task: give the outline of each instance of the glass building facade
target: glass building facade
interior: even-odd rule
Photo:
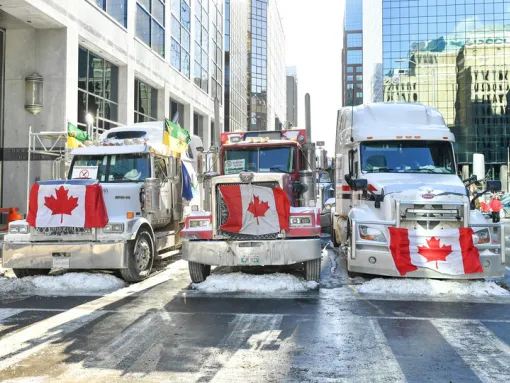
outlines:
[[[224,125],[225,131],[243,131],[247,130],[248,112],[248,78],[247,74],[248,62],[248,57],[247,38],[249,30],[249,4],[248,0],[225,0],[225,39],[224,43],[225,51],[225,80]]]
[[[345,6],[344,37],[342,57],[343,65],[343,106],[349,106],[359,105],[363,103],[363,27],[362,13],[363,5],[363,0],[346,0]]]
[[[270,2],[266,0],[250,0],[251,5],[250,12],[250,24],[248,43],[248,63],[249,73],[248,80],[249,96],[248,115],[249,119],[248,124],[249,130],[264,130],[281,129],[282,125],[281,119],[285,118],[286,79],[285,54],[285,46],[283,28],[277,7],[276,1]]]
[[[456,135],[459,164],[471,164],[473,153],[484,153],[490,178],[506,178],[506,169],[500,165],[507,165],[507,151],[510,145],[510,2],[502,0],[382,0],[382,30],[384,89],[384,101],[419,102],[436,107],[443,115],[447,124]]]

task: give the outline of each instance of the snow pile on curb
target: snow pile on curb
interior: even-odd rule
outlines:
[[[239,272],[229,274],[215,275],[209,276],[205,281],[199,284],[192,284],[192,288],[201,291],[209,293],[234,292],[266,293],[277,292],[302,292],[319,287],[318,283],[313,281],[306,281],[292,275],[280,273],[261,275],[257,275],[247,274]]]
[[[365,294],[390,295],[390,294],[424,296],[472,296],[477,297],[500,296],[509,296],[510,292],[502,288],[493,282],[485,281],[453,281],[418,279],[386,279],[376,278],[356,287],[359,293]]]
[[[9,279],[0,277],[0,294],[11,293],[42,295],[63,295],[80,293],[103,292],[109,292],[124,287],[124,282],[112,275],[104,274],[78,273],[65,273],[67,274],[56,276],[41,276],[27,277],[20,279]]]

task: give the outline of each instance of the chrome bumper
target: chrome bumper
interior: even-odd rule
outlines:
[[[38,243],[28,242],[20,243],[4,242],[2,247],[3,251],[2,263],[4,268],[25,268],[50,269],[54,267],[54,259],[68,258],[68,269],[119,269],[127,267],[127,243],[123,242],[107,243],[92,243],[88,242],[66,243]]]
[[[296,239],[252,241],[202,241],[184,240],[182,253],[185,260],[203,264],[221,266],[288,265],[307,261],[317,259],[321,257],[320,238],[314,238],[312,239]]]

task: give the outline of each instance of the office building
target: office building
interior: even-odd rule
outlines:
[[[298,127],[298,93],[297,72],[296,67],[287,67],[286,88],[286,122],[288,127]]]
[[[44,130],[65,131],[68,121],[84,128],[88,112],[93,116],[95,126],[104,129],[141,121],[161,120],[178,116],[180,125],[203,138],[205,148],[209,146],[211,129],[214,125],[214,98],[218,98],[223,105],[224,57],[223,50],[224,0],[68,0],[64,8],[60,1],[4,0],[0,12],[0,55],[5,72],[0,74],[1,94],[1,115],[2,154],[0,185],[3,206],[18,206],[25,211],[26,167],[29,125],[37,132]],[[36,104],[25,107],[25,84],[31,81],[42,85],[43,105]],[[46,179],[50,178],[51,160],[37,155],[33,166],[31,184],[36,178]],[[221,129],[223,112],[222,105],[217,128]]]
[[[510,63],[510,2],[500,0],[463,0],[454,2],[445,0],[419,0],[411,1],[389,0],[364,0],[363,15],[363,41],[364,101],[403,101],[418,102],[434,106],[442,113],[447,124],[456,135],[459,170],[469,175],[473,153],[484,153],[489,178],[507,180],[507,152],[510,145],[509,76],[507,68]]]
[[[248,42],[250,6],[249,0],[225,0],[225,101],[224,105],[225,111],[225,131],[246,131],[248,126]]]
[[[351,106],[358,105],[363,103],[363,24],[362,20],[363,10],[363,0],[346,0],[345,5],[343,43],[342,60],[343,106]]]
[[[250,130],[281,130],[286,116],[286,89],[285,39],[276,1],[262,0],[250,0],[251,5],[250,12],[250,31],[248,41],[248,66],[249,70],[248,79],[249,94],[248,117],[248,126]]]

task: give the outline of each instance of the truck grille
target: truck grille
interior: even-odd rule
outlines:
[[[262,235],[250,235],[227,232],[219,229],[219,227],[226,223],[228,219],[229,213],[225,202],[223,198],[219,189],[220,186],[240,185],[242,183],[225,183],[216,185],[217,213],[217,220],[218,234],[226,237],[231,240],[263,240],[278,239],[278,233]],[[270,182],[254,182],[251,184],[258,186],[263,186],[271,188],[279,187],[279,183],[275,181]]]
[[[462,204],[422,204],[424,205],[402,203],[399,210],[400,220],[402,223],[402,227],[417,225],[424,229],[434,229],[440,225],[446,224],[450,227],[460,227],[465,219]]]
[[[31,229],[33,235],[42,236],[88,236],[92,235],[92,229],[88,228],[66,227],[37,227]]]

